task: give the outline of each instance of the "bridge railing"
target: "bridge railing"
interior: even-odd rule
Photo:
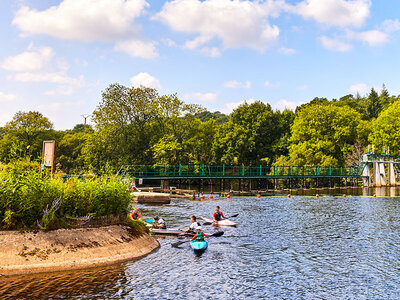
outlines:
[[[221,178],[238,177],[244,178],[245,177],[272,177],[276,178],[283,177],[357,177],[361,176],[362,166],[350,167],[312,166],[265,166],[261,165],[257,166],[233,165],[211,165],[191,164],[189,165],[132,165],[122,166],[119,172],[120,175],[140,177],[155,177],[159,178],[168,177],[172,178],[187,177],[217,177]]]

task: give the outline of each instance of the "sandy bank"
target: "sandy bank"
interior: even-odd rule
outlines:
[[[150,253],[160,246],[157,240],[146,234],[139,237],[133,234],[130,227],[122,225],[113,225],[97,228],[62,229],[53,231],[27,231],[23,232],[13,231],[0,231],[0,275],[9,275],[77,269],[105,265],[128,260],[137,259]]]

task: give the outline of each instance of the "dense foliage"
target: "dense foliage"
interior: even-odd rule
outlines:
[[[100,178],[92,177],[87,177],[83,180],[75,177],[64,180],[59,176],[52,177],[40,171],[40,164],[25,159],[13,161],[5,165],[0,165],[0,229],[26,229],[35,228],[50,229],[63,227],[66,218],[90,216],[103,216],[128,212],[131,199],[129,188],[120,178],[113,176],[104,176]]]
[[[79,124],[71,130],[55,131],[51,122],[39,112],[18,112],[10,122],[0,129],[0,161],[6,163],[16,158],[28,156],[35,159],[41,156],[42,140],[53,139],[58,142],[57,153],[57,162],[61,163],[61,169],[68,173],[86,173],[90,171],[98,174],[117,171],[122,164],[225,164],[326,165],[336,165],[340,166],[357,164],[360,155],[370,143],[374,143],[380,152],[384,146],[390,146],[391,154],[400,155],[398,131],[400,119],[400,96],[391,96],[384,85],[378,93],[374,88],[364,97],[357,95],[346,95],[338,99],[315,98],[309,102],[298,107],[295,112],[288,110],[273,110],[269,104],[259,101],[250,104],[245,102],[229,115],[225,115],[220,112],[210,112],[197,105],[187,104],[180,100],[176,94],[160,95],[155,89],[128,87],[118,84],[112,84],[103,92],[101,100],[92,115],[92,127]]]

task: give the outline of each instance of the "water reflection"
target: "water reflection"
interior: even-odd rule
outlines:
[[[158,214],[166,218],[170,227],[186,227],[191,215],[210,216],[217,204],[227,215],[240,214],[235,220],[240,224],[236,228],[224,227],[225,234],[221,237],[209,237],[209,246],[202,256],[196,256],[186,243],[179,249],[170,246],[177,238],[160,238],[161,247],[158,251],[138,261],[133,261],[109,267],[80,271],[0,278],[0,298],[97,298],[118,299],[122,298],[147,299],[254,299],[258,298],[279,299],[400,299],[400,198],[349,196],[343,199],[341,190],[337,196],[294,196],[290,199],[284,196],[262,197],[260,201],[253,197],[247,197],[226,199],[217,197],[212,201],[197,201],[175,200],[169,205],[159,207],[141,206],[143,215],[151,216]],[[207,233],[214,229],[210,226],[204,226]],[[377,190],[368,190],[369,195]],[[391,189],[384,191],[392,193]]]

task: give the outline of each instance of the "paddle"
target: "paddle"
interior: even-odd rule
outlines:
[[[203,225],[211,225],[214,223],[212,222],[204,222]],[[239,214],[235,214],[229,217],[229,218],[233,218],[238,216],[240,214],[238,213]]]
[[[190,242],[190,240],[185,240],[187,241],[179,241],[171,244],[172,247],[177,247],[185,243]],[[221,236],[225,233],[223,231],[219,231],[214,233],[210,235],[208,236],[210,237],[216,237]]]

